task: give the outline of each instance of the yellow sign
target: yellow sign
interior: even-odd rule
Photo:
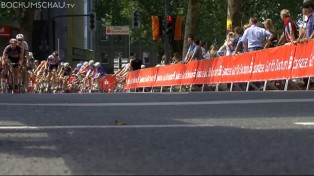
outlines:
[[[227,19],[227,31],[231,31],[232,29],[232,23],[231,19]]]

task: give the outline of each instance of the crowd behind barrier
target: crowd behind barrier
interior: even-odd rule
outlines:
[[[306,43],[299,43],[295,45],[292,44],[258,51],[235,55],[220,57],[213,59],[208,59],[196,61],[192,61],[185,64],[182,63],[160,67],[148,68],[130,72],[126,78],[126,82],[124,86],[125,90],[140,88],[149,88],[167,86],[176,86],[200,84],[240,83],[243,82],[260,82],[276,80],[287,80],[295,78],[301,78],[314,76],[314,41],[312,40]]]

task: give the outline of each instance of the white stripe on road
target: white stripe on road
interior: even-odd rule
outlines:
[[[84,107],[88,106],[90,107],[94,107],[98,106],[102,107],[111,106],[119,106],[117,107],[126,106],[168,106],[189,105],[222,105],[243,104],[256,104],[277,103],[310,103],[314,102],[314,99],[262,99],[260,100],[232,100],[210,101],[199,101],[177,102],[136,102],[114,103],[0,103],[0,106],[65,106]]]
[[[308,126],[313,126],[314,124],[314,122],[297,122],[293,124],[299,125]]]
[[[187,124],[177,125],[173,124],[175,125],[120,125],[122,126],[114,125],[83,125],[63,126],[0,126],[0,130],[47,130],[66,129],[107,129],[126,128],[124,129],[139,128],[198,128],[215,127],[212,125],[189,125]]]

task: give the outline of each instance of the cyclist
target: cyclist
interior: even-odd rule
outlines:
[[[106,72],[104,68],[103,68],[99,62],[97,62],[93,65],[95,66],[94,75],[93,79],[92,80],[93,85],[97,85],[95,86],[99,91],[100,89],[100,83],[101,79],[105,76]]]
[[[95,67],[94,64],[94,60],[90,60],[88,63],[88,69],[89,69],[85,76],[85,78],[83,80],[83,91],[87,91],[89,88],[89,92],[91,92],[92,82],[91,84],[93,76]]]
[[[17,34],[16,37],[17,43],[20,48],[21,46],[22,52],[22,59],[23,57],[21,64],[22,65],[21,76],[22,79],[21,80],[23,85],[28,85],[29,77],[28,79],[27,70],[27,65],[29,61],[29,48],[28,44],[24,39],[24,35],[22,34]]]
[[[48,86],[50,86],[50,81],[52,78],[54,83],[55,81],[55,76],[56,72],[58,69],[59,62],[60,60],[59,53],[56,51],[55,51],[49,56],[48,57],[47,62],[48,64],[46,68],[47,68],[48,73],[47,78],[48,82]],[[55,86],[54,84],[53,86]]]
[[[62,92],[65,92],[66,89],[68,85],[67,85],[69,77],[71,76],[72,72],[72,68],[67,61],[65,64],[64,62],[64,67],[62,69],[61,82],[62,80]]]
[[[13,81],[14,85],[9,85],[12,86],[13,86],[13,91],[14,93],[18,93],[18,86],[19,68],[19,64],[21,64],[23,60],[22,53],[22,49],[17,44],[17,40],[15,39],[10,39],[9,43],[11,44],[4,49],[3,54],[2,63],[4,71],[4,79],[6,79],[8,75],[8,60],[10,60],[13,65]]]

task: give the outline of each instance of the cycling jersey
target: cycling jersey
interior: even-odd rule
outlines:
[[[18,63],[19,61],[19,57],[21,53],[21,49],[18,45],[16,46],[14,47],[16,48],[12,48],[11,45],[8,45],[4,50],[3,55],[9,56],[8,57],[8,59],[10,59],[12,63]]]
[[[70,76],[71,72],[72,72],[72,68],[69,66],[70,67],[66,67],[62,68],[62,75],[65,76]]]
[[[29,51],[29,47],[26,41],[22,41],[22,44],[17,46],[21,47],[23,55],[24,57],[25,55],[25,51]]]
[[[100,76],[105,76],[106,73],[104,68],[100,66],[100,67],[95,68],[94,73],[94,77],[92,78],[98,78]]]
[[[53,65],[57,65],[60,59],[59,57],[55,57],[52,55],[48,56],[48,60],[47,58],[48,63]]]

